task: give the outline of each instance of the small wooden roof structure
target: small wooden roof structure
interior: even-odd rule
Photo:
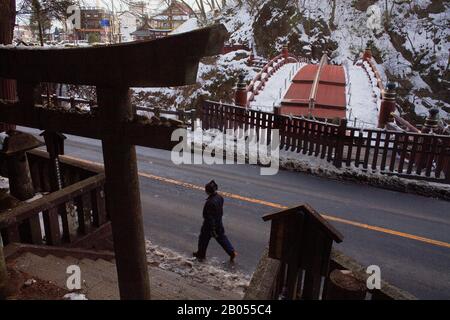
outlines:
[[[263,221],[271,221],[271,231],[269,245],[269,257],[286,262],[294,260],[301,266],[309,266],[312,258],[323,253],[322,269],[326,267],[328,262],[333,241],[338,243],[342,242],[343,238],[342,234],[336,229],[308,204],[302,205],[264,216]],[[319,252],[314,253],[310,250],[313,248]]]
[[[288,299],[295,299],[297,295],[297,284],[302,282],[300,269],[305,271],[304,289],[303,298],[312,298],[318,295],[321,284],[321,277],[328,275],[330,259],[333,241],[338,242],[342,242],[343,238],[342,234],[331,225],[317,212],[309,205],[305,204],[299,206],[264,216],[263,221],[271,221],[271,229],[269,245],[269,257],[278,260],[287,265],[287,277],[286,282]]]
[[[339,243],[343,241],[343,235],[324,218],[313,208],[309,204],[304,204],[299,206],[291,208],[286,210],[263,216],[263,221],[271,221],[288,217],[295,216],[300,214],[304,214],[317,224],[318,228],[319,228],[333,240]]]

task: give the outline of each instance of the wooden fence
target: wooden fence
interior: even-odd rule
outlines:
[[[27,152],[34,189],[43,194],[41,198],[28,202],[21,202],[18,206],[1,213],[0,218],[0,231],[6,245],[13,242],[27,243],[39,245],[44,244],[58,246],[72,243],[104,225],[108,220],[106,210],[104,186],[105,180],[105,175],[84,165],[77,166],[72,161],[68,161],[61,158],[60,165],[65,188],[51,193],[50,171],[52,166],[46,153],[38,150]]]
[[[353,166],[365,171],[370,171],[442,182],[450,183],[450,136],[404,132],[375,129],[365,129],[349,127],[344,119],[339,125],[310,119],[293,117],[248,109],[236,106],[206,101],[202,107],[202,126],[203,130],[216,129],[223,131],[227,129],[250,130],[255,134],[259,141],[264,141],[270,144],[273,137],[273,130],[278,129],[281,149],[304,154],[321,158],[333,163],[336,167]]]

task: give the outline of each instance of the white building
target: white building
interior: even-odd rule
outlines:
[[[142,19],[137,15],[129,11],[125,11],[118,14],[119,26],[119,35],[120,37],[119,42],[129,42],[134,40],[132,35],[130,34],[135,31],[136,31],[138,27],[142,24]]]
[[[33,33],[30,26],[24,25],[16,25],[14,29],[14,38],[15,40],[19,40],[27,43],[32,42],[34,41]]]

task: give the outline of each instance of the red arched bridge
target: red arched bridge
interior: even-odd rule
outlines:
[[[292,81],[292,83],[281,102],[280,113],[295,116],[311,116],[316,118],[329,119],[337,118],[342,119],[346,118],[346,95],[345,91],[346,81],[344,68],[341,66],[329,65],[327,56],[324,54],[319,65],[309,64],[300,69]]]

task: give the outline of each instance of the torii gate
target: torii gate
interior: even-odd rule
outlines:
[[[135,145],[165,149],[171,149],[174,143],[170,141],[171,134],[176,127],[166,127],[155,123],[148,124],[137,121],[131,107],[128,87],[159,87],[195,84],[199,61],[202,57],[219,54],[227,37],[227,31],[222,24],[190,32],[155,40],[91,48],[72,48],[56,49],[38,48],[34,49],[8,46],[0,48],[0,78],[17,79],[18,101],[0,101],[0,122],[10,123],[30,127],[76,135],[102,140],[106,180],[106,202],[112,225],[120,294],[122,299],[150,299],[150,291],[145,250]],[[42,82],[48,82],[97,86],[98,113],[81,114],[35,105],[34,97],[36,85]]]

